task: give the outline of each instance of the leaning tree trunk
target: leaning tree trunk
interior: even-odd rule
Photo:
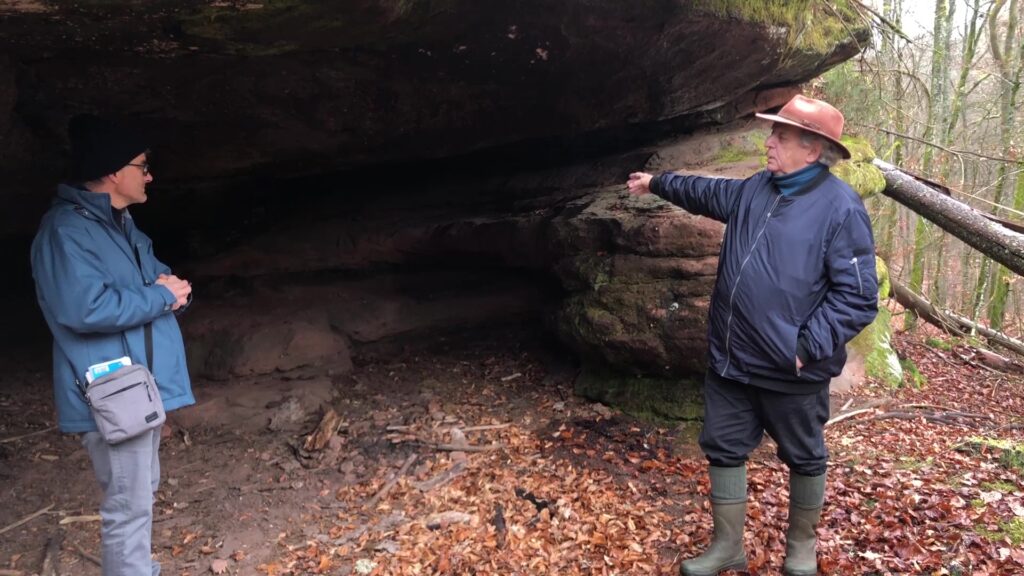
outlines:
[[[1024,275],[1024,236],[990,220],[984,215],[970,207],[923,184],[886,162],[876,159],[872,163],[882,171],[886,181],[885,194],[924,217],[1019,275]]]
[[[932,303],[895,281],[890,281],[895,299],[905,308],[912,311],[921,319],[948,332],[960,336],[964,336],[975,333],[1018,354],[1024,355],[1024,343],[1000,332],[991,329],[948,311],[939,310]]]

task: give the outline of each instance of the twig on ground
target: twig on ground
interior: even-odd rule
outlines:
[[[78,516],[69,516],[65,517],[60,520],[59,525],[65,525],[73,523],[86,522],[95,522],[102,521],[102,517],[99,515],[82,515]]]
[[[483,425],[460,428],[464,432],[470,432],[492,430],[496,430],[508,428],[513,424],[510,423],[502,423],[504,424]]]
[[[465,461],[458,461],[452,467],[431,479],[423,482],[411,482],[413,486],[422,492],[426,492],[433,489],[448,483],[462,473],[465,469],[466,465]]]
[[[77,553],[85,559],[97,566],[102,566],[102,562],[100,558],[94,555],[89,553],[82,548],[76,541],[72,546]]]
[[[0,444],[3,444],[13,442],[30,437],[43,434],[57,429],[57,426],[52,426],[45,429],[32,432],[13,437],[7,438],[0,440]]]
[[[396,473],[392,473],[381,489],[367,502],[367,508],[374,509],[379,502],[386,496],[398,481],[407,471],[419,456],[416,454],[410,454]]]
[[[468,523],[472,521],[474,516],[467,513],[456,511],[448,511],[432,514],[425,519],[424,523],[427,528],[431,530],[438,530],[452,524],[461,523]]]
[[[24,576],[24,572],[19,570],[9,569],[0,569],[0,576]]]
[[[484,446],[463,445],[457,444],[437,443],[425,442],[421,441],[420,445],[442,451],[449,451],[453,452],[457,451],[468,452],[485,452],[503,448],[504,444],[496,443]]]
[[[0,534],[2,534],[26,523],[37,517],[47,513],[54,507],[54,503],[19,520],[1,529],[0,530]]]
[[[880,420],[892,418],[896,419],[913,420],[921,418],[931,422],[947,425],[964,427],[965,428],[971,428],[966,424],[955,420],[958,416],[947,413],[918,413],[891,411],[876,415],[866,420]]]
[[[869,408],[865,408],[854,410],[850,412],[836,416],[826,422],[824,426],[827,427],[857,415],[869,412],[873,412],[877,409],[873,407]]]

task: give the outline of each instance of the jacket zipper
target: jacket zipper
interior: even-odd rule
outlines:
[[[863,285],[859,268],[858,257],[853,257],[850,263],[854,265],[857,278],[858,282],[858,293],[863,296]]]
[[[765,231],[771,215],[783,196],[780,194],[776,199],[772,206],[768,211],[763,225],[752,245],[750,250],[743,261],[738,272],[730,295],[729,302],[730,309],[727,321],[725,345],[727,360],[723,373],[723,377],[727,373],[731,363],[730,341],[731,337],[731,324],[733,317],[734,303],[734,299],[743,271]]]

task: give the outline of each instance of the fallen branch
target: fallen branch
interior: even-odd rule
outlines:
[[[30,433],[24,434],[18,436],[7,438],[0,440],[0,444],[3,444],[16,441],[30,437],[43,434],[57,429],[57,426],[52,426],[45,429],[36,431]]]
[[[432,514],[424,521],[425,526],[431,530],[437,530],[456,523],[470,523],[474,519],[473,515],[462,512],[454,511],[443,512]]]
[[[82,557],[97,566],[102,566],[102,562],[100,558],[87,552],[77,543],[73,543],[72,546],[77,553]]]
[[[95,522],[102,521],[102,517],[99,515],[82,515],[80,516],[69,516],[61,519],[58,525],[65,525],[74,523],[85,522]]]
[[[333,408],[328,408],[314,432],[307,436],[303,445],[303,449],[308,452],[312,452],[322,450],[341,427],[347,425],[335,411]]]
[[[970,346],[970,348],[980,359],[981,364],[990,368],[996,371],[1009,372],[1020,372],[1024,371],[1024,366],[1013,360],[992,351]]]
[[[836,416],[826,422],[824,426],[827,427],[857,415],[865,413],[872,412],[876,411],[876,408],[865,408],[854,410],[850,412]]]
[[[24,572],[19,570],[7,569],[0,569],[0,576],[24,576]]]
[[[910,420],[921,419],[940,424],[970,428],[970,426],[955,420],[957,416],[949,414],[923,413],[903,412],[897,412],[887,412],[879,414],[868,419],[870,421],[888,419],[899,419]]]
[[[386,517],[380,520],[373,525],[365,524],[352,530],[338,538],[334,542],[338,547],[360,539],[366,532],[386,532],[392,530],[404,521],[405,517],[404,512],[393,512]]]
[[[371,499],[367,504],[367,508],[374,509],[379,502],[386,496],[398,481],[408,470],[417,458],[418,454],[410,454],[400,467],[397,473],[392,473],[381,489]]]
[[[1024,343],[1011,337],[971,321],[948,311],[939,311],[933,304],[911,291],[906,287],[895,281],[891,281],[894,296],[901,305],[914,312],[925,321],[945,331],[961,336],[966,336],[975,332],[991,341],[1019,354],[1024,355]]]
[[[466,452],[485,452],[503,448],[504,444],[494,443],[489,445],[481,446],[441,443],[433,443],[420,441],[420,445],[442,451],[448,451],[455,452],[459,451]]]
[[[47,513],[54,507],[54,503],[42,509],[37,511],[14,523],[7,526],[0,530],[0,534],[1,534],[18,527],[32,520],[37,517]]]
[[[1024,235],[990,221],[975,209],[915,180],[912,176],[876,158],[872,163],[882,171],[886,184],[883,193],[904,205],[1019,275],[1024,275]]]
[[[505,429],[509,427],[513,424],[509,423],[502,423],[504,424],[483,425],[467,427],[460,429],[464,432],[470,432]]]
[[[967,413],[944,406],[932,404],[918,403],[901,405],[900,408],[913,409],[928,409],[942,412],[949,415],[982,419],[992,419],[992,416],[984,414]]]
[[[450,468],[440,474],[429,480],[421,482],[411,482],[413,486],[422,492],[426,492],[443,485],[449,482],[465,471],[466,465],[465,461],[458,461]]]
[[[877,408],[891,403],[891,400],[887,399],[874,399],[867,402],[860,407],[850,412],[840,414],[827,421],[825,425],[826,427],[857,415],[873,411]],[[852,399],[845,404],[843,409],[847,408],[852,403]]]

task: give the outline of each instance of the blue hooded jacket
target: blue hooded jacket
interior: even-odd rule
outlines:
[[[155,377],[166,411],[170,411],[194,403],[181,333],[172,307],[176,299],[167,288],[153,283],[160,274],[170,274],[170,268],[154,257],[152,240],[137,229],[127,210],[122,211],[122,227],[115,223],[109,196],[62,184],[50,209],[43,218],[31,249],[31,261],[38,301],[53,336],[53,367],[55,402],[60,430],[69,433],[83,433],[98,429],[75,379],[83,381],[88,366],[128,355],[135,364],[149,365]],[[146,360],[144,326],[152,321],[153,357],[151,366]]]
[[[782,196],[770,172],[764,170],[747,179],[720,179],[665,173],[651,180],[650,191],[687,210],[726,223],[715,285],[709,309],[709,368],[722,377],[786,393],[808,393],[828,384],[831,378],[840,374],[846,361],[845,344],[872,322],[877,313],[878,290],[871,223],[860,197],[845,183],[825,169],[798,190]],[[795,362],[798,354],[805,366],[798,370]]]

